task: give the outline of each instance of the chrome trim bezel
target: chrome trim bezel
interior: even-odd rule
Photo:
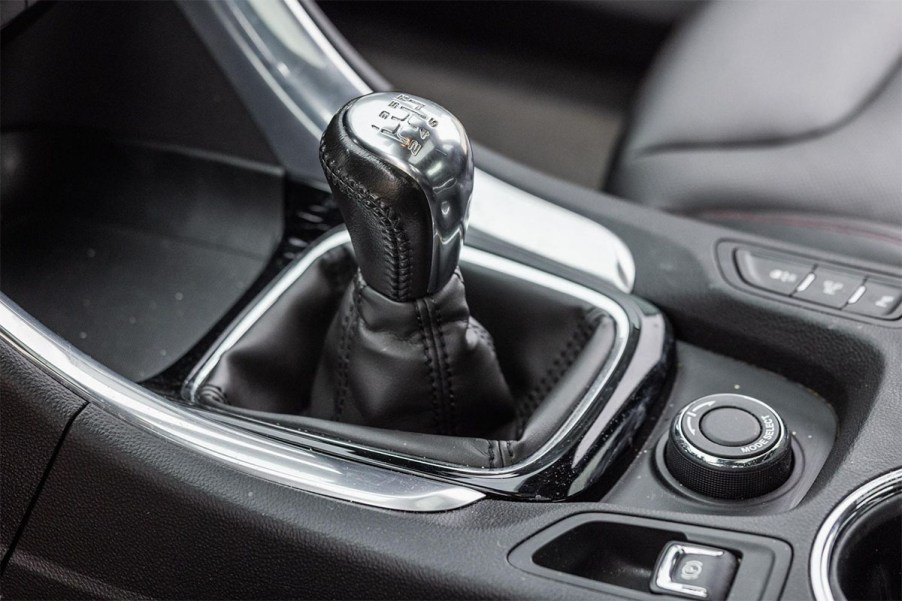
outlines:
[[[616,370],[631,357],[629,350],[641,331],[616,300],[588,287],[506,258],[464,245],[461,254],[461,262],[522,279],[591,304],[611,316],[615,327],[614,343],[610,352],[598,369],[593,380],[563,425],[535,452],[510,466],[491,468],[476,468],[457,465],[406,455],[334,438],[318,433],[292,430],[292,441],[296,444],[312,444],[325,441],[331,445],[346,448],[361,460],[374,460],[380,464],[391,464],[401,457],[404,461],[404,469],[416,471],[425,475],[460,479],[463,484],[472,486],[474,477],[485,483],[484,489],[501,493],[510,493],[500,482],[522,479],[524,472],[537,471],[553,462],[550,458],[565,442],[573,440],[577,426],[584,424],[588,411],[604,403],[613,394],[612,377]],[[342,228],[313,244],[258,296],[224,333],[190,374],[183,388],[182,395],[189,403],[198,404],[198,391],[221,359],[310,267],[324,254],[341,245],[350,246],[350,235]],[[604,433],[614,438],[629,436],[633,431]],[[239,423],[247,418],[231,414],[229,423]],[[273,435],[278,436],[279,428],[272,426]]]
[[[134,426],[139,427],[246,474],[312,493],[381,508],[415,512],[436,512],[460,508],[483,498],[485,494],[471,489],[388,469],[377,469],[367,465],[284,444],[267,437],[212,420],[207,412],[165,399],[129,381],[98,363],[41,325],[5,295],[0,294],[0,338],[14,347],[27,359],[47,372],[64,385],[100,408]]]
[[[671,430],[671,437],[674,443],[687,454],[698,461],[719,469],[748,469],[765,463],[784,450],[789,440],[784,423],[780,415],[766,404],[754,398],[743,395],[737,395],[766,407],[774,416],[779,428],[779,433],[776,442],[763,453],[740,459],[719,457],[710,454],[695,446],[686,436],[682,425],[684,417],[689,410],[710,397],[721,396],[721,393],[700,398],[683,408],[673,422]]]
[[[898,468],[863,485],[844,498],[826,518],[816,534],[812,548],[809,565],[811,587],[816,601],[837,601],[830,583],[830,571],[835,546],[843,533],[876,506],[894,497],[902,495],[902,468]]]

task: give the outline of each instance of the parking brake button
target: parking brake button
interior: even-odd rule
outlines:
[[[785,295],[790,295],[814,268],[814,264],[755,254],[747,250],[738,249],[735,256],[738,269],[743,280],[753,286]]]
[[[737,559],[733,554],[722,549],[689,543],[673,541],[667,544],[658,559],[650,586],[652,592],[694,599],[721,601],[727,598],[737,567]]]

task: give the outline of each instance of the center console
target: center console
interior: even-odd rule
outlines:
[[[239,532],[249,545],[329,565],[337,552],[360,560],[344,591],[373,592],[366,576],[370,560],[412,597],[429,590],[440,573],[450,596],[589,596],[649,599],[897,598],[898,543],[889,534],[898,524],[898,445],[890,434],[898,425],[898,310],[870,308],[894,291],[899,274],[888,266],[856,264],[838,256],[809,257],[808,251],[651,210],[540,176],[471,143],[458,119],[433,101],[390,89],[344,42],[312,3],[180,2],[171,16],[212,58],[247,126],[257,128],[273,155],[226,161],[222,154],[124,142],[114,135],[87,144],[69,131],[61,148],[46,132],[24,132],[5,122],[3,147],[22,150],[10,193],[30,219],[76,214],[102,229],[139,231],[114,250],[99,233],[75,253],[40,254],[53,274],[85,268],[84,299],[114,299],[105,269],[92,270],[87,250],[113,253],[124,274],[149,264],[147,245],[205,256],[210,285],[185,298],[192,275],[162,268],[147,290],[203,317],[142,329],[141,340],[157,331],[168,347],[138,359],[94,342],[94,331],[71,330],[72,319],[35,321],[33,314],[63,315],[48,295],[29,295],[31,242],[15,238],[17,253],[3,255],[14,276],[0,298],[0,329],[4,343],[90,403],[84,413],[108,425],[86,431],[77,412],[64,434],[61,466],[99,457],[100,441],[126,425],[138,440],[167,440],[165,465],[187,465],[148,485],[142,475],[155,463],[154,452],[115,469],[126,497],[155,499],[154,521],[185,514],[202,524],[203,546],[183,527],[157,526],[192,551],[169,550],[187,560],[205,546],[236,549],[231,515],[253,516],[267,527]],[[66,184],[40,178],[38,147],[62,154],[78,199],[101,198],[88,212],[66,202]],[[826,269],[847,274],[858,306],[834,307],[814,295]],[[101,515],[120,510],[104,494],[103,470],[93,470],[70,486]],[[106,580],[129,570],[129,551],[89,566],[75,552],[66,569]],[[257,583],[274,596],[312,584],[301,570],[277,579],[268,560]],[[114,341],[130,316],[143,325],[150,308],[127,304],[129,315],[99,314],[97,334]],[[57,548],[37,509],[21,548],[38,555]],[[168,209],[165,224],[136,216],[115,203],[135,188],[147,191],[139,206]],[[150,587],[161,596],[186,593],[184,581],[163,571]],[[203,594],[252,591],[236,569]],[[77,512],[67,522],[76,541],[88,541],[96,519]],[[49,479],[47,498],[64,508],[75,493]],[[189,209],[171,193],[199,186],[203,200]],[[152,528],[135,534],[135,546],[157,550]],[[184,492],[197,472],[205,475],[199,502]],[[214,240],[201,225],[212,215],[223,223]],[[101,179],[103,164],[118,165],[115,177]],[[208,510],[214,497],[236,512]],[[876,563],[880,581],[864,582]],[[309,593],[328,596],[328,582]]]

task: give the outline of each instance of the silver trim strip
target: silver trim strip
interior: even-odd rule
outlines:
[[[811,284],[815,279],[816,276],[812,273],[808,273],[805,277],[795,290],[794,293],[804,292]]]
[[[475,172],[473,200],[470,209],[470,227],[549,259],[600,278],[625,292],[630,292],[634,286],[636,269],[632,254],[624,242],[612,232],[598,223],[526,192],[477,168]]]
[[[346,78],[350,85],[364,93],[372,91],[364,81],[333,46],[325,35],[316,25],[299,1],[295,0],[284,0],[285,5],[317,47],[321,50],[329,62],[333,66]],[[268,0],[263,5],[267,4]]]
[[[865,285],[858,286],[858,288],[849,299],[847,302],[847,305],[851,305],[856,303],[863,296],[867,289]]]
[[[877,478],[855,490],[840,503],[827,517],[816,535],[812,549],[809,566],[812,590],[817,601],[835,601],[835,597],[830,585],[830,567],[835,546],[842,533],[876,505],[894,496],[902,495],[902,467]]]
[[[518,475],[524,467],[538,462],[567,437],[595,402],[609,381],[612,374],[624,356],[631,329],[628,316],[619,304],[600,293],[581,285],[499,256],[464,245],[461,254],[461,262],[475,265],[540,285],[591,304],[605,311],[615,322],[615,332],[613,346],[592,383],[560,429],[534,453],[511,466],[495,468],[474,468],[441,464],[449,471],[457,474],[501,477]],[[262,293],[213,346],[189,377],[183,389],[183,397],[190,402],[196,402],[197,393],[224,354],[238,342],[265,312],[275,304],[278,300],[316,260],[331,249],[350,243],[350,236],[346,230],[341,230],[322,239],[310,247]],[[410,459],[424,465],[435,465],[435,461]]]
[[[178,405],[126,380],[93,360],[42,326],[4,295],[0,294],[0,337],[68,387],[83,395],[98,406],[129,423],[161,436],[182,446],[199,452],[244,473],[305,491],[387,509],[421,512],[445,511],[465,506],[483,498],[483,494],[474,490],[388,469],[381,469],[283,444],[255,434],[211,420],[199,410]]]

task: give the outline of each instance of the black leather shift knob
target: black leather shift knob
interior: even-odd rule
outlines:
[[[322,135],[320,157],[326,177],[349,230],[362,276],[368,285],[391,300],[404,302],[424,297],[442,289],[455,271],[464,237],[473,181],[473,160],[468,138],[460,122],[449,112],[434,102],[408,94],[392,93],[374,93],[353,100],[338,111]]]

